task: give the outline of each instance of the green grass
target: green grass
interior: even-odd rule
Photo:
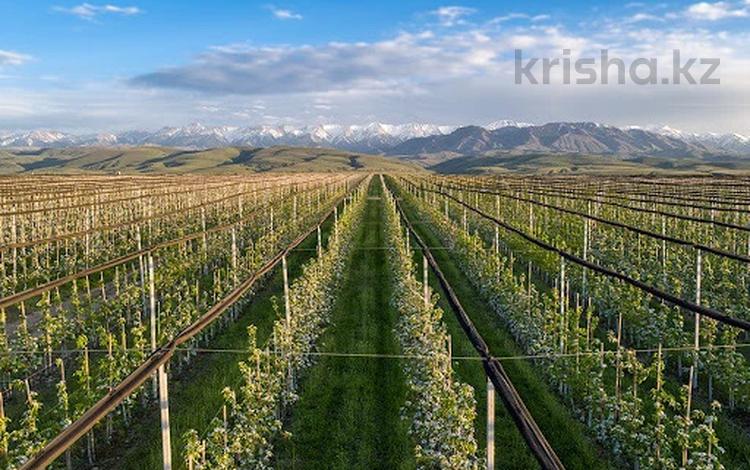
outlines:
[[[747,414],[743,417],[734,416],[730,418],[730,414],[726,412],[719,416],[716,426],[716,431],[719,438],[719,445],[725,449],[725,453],[720,457],[720,461],[724,464],[726,468],[741,469],[750,469],[750,439],[748,436],[748,426],[746,422],[741,425],[732,419],[747,419]]]
[[[532,364],[524,360],[505,361],[503,365],[529,410],[567,469],[596,469],[617,468],[609,462],[610,458],[587,434],[584,425],[574,418],[568,410],[542,379],[541,374]],[[488,345],[493,356],[511,356],[523,354],[497,315],[492,312],[451,257],[450,250],[434,250],[434,255],[446,277],[453,287],[463,306]],[[496,463],[498,468],[532,468],[536,466],[513,422],[498,397],[496,405]],[[483,428],[486,418],[486,378],[480,365],[467,364],[456,362],[455,366],[460,378],[475,387],[479,410],[477,435],[481,440],[480,448],[484,447],[485,432]],[[452,335],[455,355],[468,350],[466,338],[447,304],[442,300],[441,305],[446,312],[444,319]],[[429,246],[440,246],[440,240],[421,223],[415,223],[415,228]],[[405,203],[404,208],[412,222],[422,222],[413,208]]]
[[[293,410],[289,427],[293,437],[280,446],[277,468],[326,469],[379,469],[414,468],[413,445],[407,434],[407,424],[399,418],[407,392],[399,360],[387,358],[351,358],[323,356],[302,382],[299,401]],[[363,221],[355,240],[355,251],[332,316],[332,324],[322,338],[321,350],[330,352],[394,354],[400,351],[393,333],[398,313],[390,306],[391,288],[385,250],[378,249],[384,244],[383,203],[381,199],[369,199]],[[379,181],[373,180],[369,197],[379,197],[381,192]]]

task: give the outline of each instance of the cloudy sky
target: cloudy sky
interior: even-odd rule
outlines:
[[[431,122],[439,124],[481,124],[502,118],[538,123],[561,120],[589,120],[618,125],[668,125],[685,130],[750,133],[750,0],[653,2],[571,0],[548,2],[483,2],[379,1],[376,7],[353,1],[214,2],[183,0],[114,0],[110,3],[0,0],[0,111],[0,130],[55,129],[78,132],[150,129],[199,121],[211,125],[299,124],[389,122]],[[657,84],[616,83],[617,66],[608,67],[610,83],[578,84],[575,67],[568,85],[560,66],[551,68],[549,84],[515,83],[514,50],[521,49],[524,58],[593,59],[599,71],[602,48],[628,68],[639,58],[658,61]],[[664,77],[673,77],[672,61],[674,49],[679,49],[683,67],[690,58],[697,59],[691,70],[697,80],[707,69],[700,59],[721,59],[713,76],[720,84],[662,84]],[[531,71],[542,82],[542,60]],[[648,75],[652,69],[642,66],[639,75]]]

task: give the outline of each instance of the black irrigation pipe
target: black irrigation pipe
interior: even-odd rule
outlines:
[[[551,193],[545,190],[532,190],[524,189],[525,192],[541,196],[560,197],[568,199],[581,200],[598,204],[608,205],[638,212],[642,212],[694,222],[714,225],[746,232],[750,232],[750,226],[743,226],[726,222],[685,215],[654,209],[637,207],[606,200],[600,200],[589,197],[578,196],[563,192]]]
[[[168,363],[177,348],[191,339],[211,323],[247,293],[256,282],[280,263],[283,257],[300,244],[333,214],[335,207],[349,195],[347,194],[336,201],[330,210],[306,231],[279,252],[254,274],[246,280],[210,309],[200,318],[177,334],[170,342],[158,348],[134,371],[126,377],[80,417],[64,429],[39,452],[21,466],[21,470],[44,469],[88,432],[102,419],[152,376],[160,366]]]
[[[457,187],[449,186],[450,189],[462,190],[470,192],[493,195],[533,204],[542,207],[573,215],[595,221],[604,224],[630,231],[643,235],[675,244],[692,248],[741,262],[750,263],[750,257],[705,245],[688,241],[674,237],[669,236],[632,226],[619,222],[606,219],[581,212],[530,199],[487,190],[468,187]]]
[[[737,207],[736,206],[748,206],[747,201],[743,202],[705,198],[698,196],[685,197],[674,194],[660,193],[650,193],[646,191],[635,191],[629,190],[620,185],[614,185],[600,188],[591,188],[587,189],[579,188],[568,188],[557,186],[552,186],[549,190],[555,190],[559,192],[569,191],[575,194],[584,195],[590,195],[594,190],[597,194],[602,193],[606,197],[622,200],[635,203],[647,203],[687,208],[725,212],[746,214],[750,213],[750,209]],[[715,205],[696,204],[696,202],[705,202]],[[735,207],[720,207],[722,206],[733,206]]]
[[[620,280],[637,288],[661,300],[694,313],[706,316],[720,322],[750,332],[750,321],[744,320],[726,315],[715,309],[696,304],[663,291],[645,283],[632,278],[624,274],[588,261],[535,238],[516,228],[495,218],[443,191],[424,189],[426,191],[440,194],[452,200],[484,218],[493,222],[508,231],[515,234],[537,246],[547,251],[555,253],[567,260],[597,273]]]
[[[418,244],[422,247],[424,255],[427,259],[441,286],[447,295],[447,299],[464,331],[476,350],[482,358],[485,371],[495,387],[508,411],[516,424],[519,431],[542,468],[546,470],[564,470],[564,466],[528,410],[502,365],[490,352],[488,346],[465,311],[453,289],[439,267],[428,246],[414,229],[397,200],[395,200],[397,208],[408,229],[413,235]]]
[[[642,188],[643,184],[637,181],[629,181],[625,183],[607,180],[600,181],[594,180],[574,180],[556,179],[548,177],[544,177],[540,179],[528,179],[532,184],[539,185],[560,191],[570,190],[579,192],[604,191],[616,192],[621,191],[626,195],[643,196],[647,197],[688,201],[692,204],[696,201],[727,205],[750,205],[750,200],[744,198],[748,194],[747,190],[750,186],[746,183],[733,185],[746,190],[742,192],[734,191],[733,186],[721,185],[713,181],[710,186],[705,185],[696,190],[689,187],[685,181],[671,184],[675,189],[679,189],[679,195],[674,191],[653,191]],[[485,179],[485,181],[501,182],[510,187],[507,176],[502,178]],[[714,192],[718,187],[729,188],[733,191],[728,195]],[[657,183],[660,187],[669,186],[671,182],[662,180]],[[661,204],[674,205],[680,205],[680,202],[670,202],[662,201]],[[710,194],[706,193],[705,188],[714,191]],[[736,198],[743,195],[743,200]],[[515,188],[521,187],[516,183]],[[691,181],[694,188],[695,181]],[[518,180],[509,180],[515,182]]]
[[[686,197],[670,193],[659,193],[629,190],[620,184],[592,186],[563,186],[552,184],[543,189],[564,194],[569,193],[579,195],[591,195],[593,191],[598,194],[602,193],[604,197],[623,200],[635,203],[648,203],[679,207],[707,210],[713,210],[719,212],[750,213],[750,209],[734,207],[720,207],[694,203],[697,201],[728,206],[748,205],[747,200],[737,201],[711,199],[698,196]],[[528,189],[528,186],[507,186],[521,190]],[[538,184],[531,188],[540,189]],[[686,203],[678,201],[692,201]]]

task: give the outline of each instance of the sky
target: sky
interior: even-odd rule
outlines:
[[[501,118],[536,123],[555,121],[593,121],[620,126],[667,126],[693,132],[736,132],[750,135],[750,0],[641,2],[599,0],[433,2],[424,0],[364,2],[342,1],[267,1],[113,0],[106,2],[0,0],[0,130],[52,129],[73,132],[105,132],[178,126],[198,122],[208,125],[291,125],[429,122],[448,125],[484,124]],[[542,81],[542,60],[595,60],[594,70],[600,71],[602,48],[610,58],[621,59],[626,71],[638,61],[656,60],[654,83],[638,84],[627,75],[625,84],[617,84],[618,66],[611,66],[592,84],[575,83],[582,77],[572,65],[572,79],[567,84],[562,66],[551,67],[547,85]],[[682,67],[695,58],[690,70],[697,80],[711,67],[700,60],[720,60],[710,77],[721,83],[700,83],[662,84],[664,77],[674,77],[673,50],[679,50]],[[525,76],[517,85],[515,51],[520,50],[523,67],[532,57],[540,60],[530,69],[536,85]],[[640,75],[651,77],[651,67],[640,63]]]

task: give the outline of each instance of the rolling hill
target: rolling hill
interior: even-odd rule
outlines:
[[[154,173],[165,174],[194,173],[233,174],[282,171],[289,172],[368,171],[377,172],[402,171],[423,171],[420,166],[392,158],[327,149],[277,146],[267,148],[229,147],[200,150],[181,150],[159,147],[133,147],[111,148],[95,147],[35,150],[31,151],[0,151],[0,174],[13,174],[27,172],[65,174],[92,173],[106,174],[121,173]]]
[[[236,174],[266,172],[323,172],[350,171],[395,172],[431,171],[443,173],[487,174],[492,173],[551,174],[555,173],[580,174],[750,174],[750,160],[736,157],[685,157],[681,158],[650,156],[629,157],[614,155],[536,152],[516,153],[498,150],[466,155],[455,152],[401,156],[379,156],[328,149],[278,146],[268,148],[226,147],[203,150],[184,150],[161,147],[93,147],[13,151],[0,149],[0,175],[27,173],[46,174],[133,174],[137,173],[166,174]],[[472,145],[477,145],[482,140],[474,140]]]

